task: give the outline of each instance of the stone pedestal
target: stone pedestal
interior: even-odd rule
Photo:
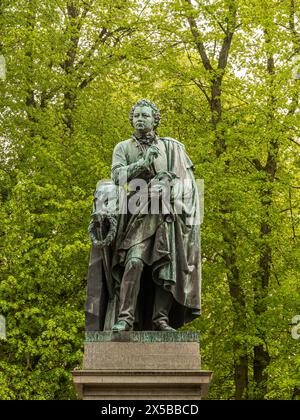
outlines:
[[[199,400],[206,395],[211,378],[211,372],[200,370],[199,334],[191,332],[123,332],[119,333],[107,332],[100,332],[86,333],[86,339],[84,349],[83,370],[73,371],[73,379],[78,396],[85,400],[154,400]]]

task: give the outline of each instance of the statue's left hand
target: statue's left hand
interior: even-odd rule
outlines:
[[[164,179],[165,179],[170,182],[171,181],[176,178],[178,178],[178,176],[174,173],[170,171],[161,171],[155,176],[155,180],[156,179],[160,181]]]

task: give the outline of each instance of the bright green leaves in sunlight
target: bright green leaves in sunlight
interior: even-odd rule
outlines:
[[[246,2],[238,0],[202,1],[176,0],[141,2],[134,1],[32,0],[2,0],[0,4],[0,267],[0,313],[6,319],[6,341],[0,341],[0,399],[76,399],[70,372],[82,362],[85,289],[90,245],[87,230],[92,208],[93,192],[98,179],[109,178],[112,152],[116,143],[131,136],[128,113],[136,99],[147,98],[155,102],[161,110],[162,120],[159,135],[175,137],[184,144],[195,166],[196,178],[205,180],[205,215],[201,229],[202,241],[203,315],[187,327],[201,332],[201,355],[203,368],[213,370],[214,376],[208,399],[299,399],[300,387],[299,341],[292,337],[292,318],[300,314],[300,270],[299,237],[300,170],[299,81],[294,76],[295,59],[300,53],[299,1],[251,0]]]

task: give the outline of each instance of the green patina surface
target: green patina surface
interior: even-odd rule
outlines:
[[[86,332],[85,342],[118,342],[122,341],[127,342],[139,342],[143,343],[166,342],[200,342],[200,334],[196,332],[188,331],[183,332],[149,331],[133,331],[127,332],[123,331],[119,332],[113,332],[109,331],[105,332],[101,331],[95,332]]]

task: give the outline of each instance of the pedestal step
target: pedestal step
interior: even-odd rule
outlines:
[[[87,334],[84,349],[83,370],[73,371],[73,380],[79,397],[86,400],[133,400],[137,399],[144,400],[199,400],[207,393],[212,374],[201,370],[200,360],[199,335],[194,333],[174,332],[124,332],[120,333],[96,332]]]

